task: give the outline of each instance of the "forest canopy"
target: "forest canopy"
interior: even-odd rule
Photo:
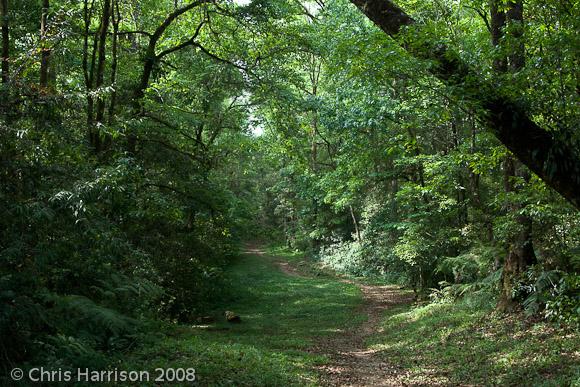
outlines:
[[[580,324],[580,36],[578,1],[500,0],[481,1],[299,0],[0,0],[1,44],[0,131],[0,377],[17,364],[49,364],[67,367],[106,364],[109,354],[130,351],[159,322],[190,323],[203,316],[232,291],[225,273],[237,259],[243,242],[279,243],[303,252],[339,274],[378,278],[412,290],[416,300],[453,302],[469,294],[491,300],[497,310],[571,326]]]

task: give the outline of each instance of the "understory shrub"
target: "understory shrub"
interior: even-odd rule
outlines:
[[[521,302],[527,315],[536,315],[540,314],[553,322],[580,325],[580,275],[573,273],[568,273],[558,270],[546,270],[540,265],[534,265],[521,275],[519,280],[513,290],[514,298]]]

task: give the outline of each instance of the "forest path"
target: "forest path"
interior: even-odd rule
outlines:
[[[331,361],[317,368],[320,374],[322,384],[328,386],[399,386],[403,385],[401,378],[405,372],[402,368],[388,362],[378,354],[378,351],[368,348],[366,344],[367,339],[378,333],[382,332],[381,323],[385,310],[399,305],[411,303],[413,295],[408,292],[400,290],[398,286],[388,285],[373,285],[363,284],[354,280],[339,278],[340,281],[356,285],[362,293],[363,301],[356,312],[360,315],[366,316],[367,320],[354,329],[346,330],[341,330],[338,334],[320,337],[309,352],[327,356]],[[254,255],[265,257],[272,260],[281,271],[290,276],[308,277],[313,275],[303,268],[289,262],[282,257],[270,255],[258,246],[252,245],[247,248],[247,252]]]
[[[402,291],[396,286],[382,286],[361,284],[354,281],[346,280],[358,286],[363,295],[363,302],[358,312],[367,316],[367,320],[360,326],[355,329],[342,332],[340,334],[321,338],[314,348],[314,352],[326,355],[331,359],[330,363],[319,367],[324,385],[335,386],[399,386],[403,385],[400,378],[405,371],[396,364],[390,363],[380,356],[377,350],[370,349],[366,344],[367,339],[382,331],[381,322],[386,309],[399,305],[410,303],[413,297],[410,293]]]

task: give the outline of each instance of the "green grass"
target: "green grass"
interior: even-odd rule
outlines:
[[[313,261],[313,259],[306,259],[304,253],[298,251],[289,249],[283,246],[275,244],[267,247],[267,253],[280,258],[298,268],[309,275],[325,277],[346,279],[354,281],[359,284],[375,286],[392,285],[398,285],[397,281],[392,278],[390,279],[378,274],[374,274],[365,276],[356,276],[351,274],[339,272],[329,267],[324,265],[319,261]]]
[[[279,271],[270,258],[250,256],[243,256],[228,270],[231,296],[215,309],[216,323],[206,326],[188,327],[180,326],[169,336],[154,344],[148,349],[141,349],[124,362],[123,369],[153,369],[157,367],[192,367],[196,369],[198,385],[237,385],[258,386],[315,385],[317,378],[312,366],[326,362],[323,357],[306,352],[318,336],[332,334],[341,329],[351,328],[361,322],[361,317],[356,315],[355,309],[361,302],[360,292],[355,286],[342,283],[330,277],[307,278],[287,275]],[[222,315],[226,309],[241,315],[242,323],[238,324],[227,323]],[[298,255],[285,252],[284,259],[299,259]],[[278,257],[284,254],[278,250]]]
[[[369,344],[376,349],[390,362],[402,368],[405,376],[403,381],[410,384],[472,385],[557,386],[580,385],[580,339],[577,332],[557,329],[546,323],[531,323],[516,315],[505,316],[494,314],[490,304],[464,302],[454,304],[430,304],[423,306],[406,306],[389,310],[383,324],[384,332],[375,336]]]
[[[307,352],[319,336],[333,334],[344,329],[355,329],[364,317],[356,312],[362,296],[356,286],[341,282],[329,271],[321,270],[298,253],[272,247],[267,250],[276,258],[242,256],[228,271],[230,296],[212,313],[218,321],[208,326],[178,326],[162,330],[162,338],[131,354],[119,367],[124,369],[195,368],[199,385],[222,386],[226,385],[265,386],[318,385],[314,366],[325,363],[327,358]],[[518,315],[503,316],[493,313],[492,303],[468,299],[452,304],[405,305],[387,310],[381,331],[368,342],[369,347],[377,349],[386,362],[397,367],[398,381],[413,385],[423,385],[580,386],[580,339],[576,331],[555,328],[548,323],[532,323]],[[281,272],[273,262],[282,260],[289,262],[303,272],[308,273],[308,277],[290,276]],[[223,317],[224,310],[232,310],[241,316],[242,324],[228,324]]]
[[[306,262],[306,258],[303,252],[296,250],[292,250],[284,246],[277,244],[269,245],[265,248],[266,253],[277,258],[283,258],[287,262],[297,264]]]

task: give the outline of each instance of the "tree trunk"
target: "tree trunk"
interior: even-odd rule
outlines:
[[[8,83],[9,79],[9,68],[10,48],[9,31],[8,8],[8,0],[0,0],[1,33],[2,37],[1,69],[1,82],[4,84]]]
[[[516,222],[518,229],[514,237],[510,242],[509,249],[503,267],[500,298],[497,307],[501,311],[511,311],[516,307],[517,303],[513,300],[512,291],[515,280],[526,270],[528,266],[536,263],[536,257],[533,246],[532,224],[532,220],[529,216],[520,213],[524,206],[517,201],[508,203],[507,210],[513,213],[517,213],[516,218]],[[506,192],[510,192],[517,193],[518,189],[514,184],[514,178],[518,177],[522,178],[525,182],[529,182],[530,174],[524,166],[512,157],[508,156],[504,163],[504,188]]]
[[[82,57],[83,68],[83,72],[85,80],[85,84],[87,95],[87,127],[89,144],[92,145],[96,142],[95,138],[94,123],[94,99],[92,95],[94,82],[94,75],[98,38],[98,34],[95,34],[93,41],[90,63],[89,62],[89,32],[93,10],[93,4],[89,9],[88,4],[88,0],[84,0],[84,13],[83,11],[84,27],[83,58]]]
[[[468,218],[467,193],[464,175],[462,169],[460,169],[457,176],[458,180],[459,186],[456,191],[457,197],[457,202],[459,206],[457,219],[458,225],[463,225],[468,222]],[[451,123],[451,132],[453,145],[453,149],[457,149],[461,142],[460,135],[457,124],[456,119],[452,116]]]
[[[395,175],[390,181],[390,194],[389,194],[391,202],[391,219],[395,219],[399,216],[398,215],[397,194],[399,190],[399,182],[397,177]]]
[[[508,203],[507,210],[516,214],[516,221],[518,228],[516,235],[510,243],[509,250],[503,266],[501,285],[502,288],[498,305],[499,311],[509,311],[515,309],[516,303],[511,296],[514,282],[526,269],[530,265],[536,262],[536,258],[533,246],[532,220],[529,216],[520,213],[524,207],[521,202]],[[511,24],[513,36],[516,41],[515,49],[505,58],[500,58],[502,65],[497,71],[504,73],[508,71],[507,63],[511,72],[517,72],[525,66],[525,55],[522,30],[523,16],[523,5],[522,0],[511,3],[507,13],[507,21]],[[506,159],[504,165],[504,188],[507,193],[516,193],[520,190],[514,183],[515,178],[522,177],[525,182],[529,181],[530,177],[529,173],[524,166],[510,155]],[[492,43],[497,46],[502,36],[506,21],[506,17],[503,16],[504,24],[495,25],[492,23]],[[492,22],[497,17],[493,12],[498,12],[499,0],[492,0],[491,13]]]
[[[48,37],[48,15],[50,8],[50,0],[42,0],[42,4],[40,24],[40,55],[39,92],[39,98],[41,103],[38,104],[39,112],[36,118],[36,130],[45,130],[50,127],[55,127],[61,121],[60,116],[54,106],[54,99],[51,95],[53,91],[55,83],[55,72],[51,70],[51,62],[52,50],[49,46]]]
[[[104,120],[105,104],[105,100],[100,89],[104,83],[104,77],[106,58],[106,41],[111,13],[111,0],[104,0],[103,5],[102,17],[100,25],[98,41],[98,53],[95,89],[98,93],[96,108],[95,126],[89,129],[93,131],[93,134],[91,137],[93,141],[92,146],[95,152],[97,153],[103,150],[103,143],[101,133],[101,127]]]
[[[352,206],[350,205],[349,204],[349,209],[350,213],[353,223],[354,226],[357,239],[357,241],[361,242],[361,236],[359,227],[357,219]]]
[[[491,32],[490,30],[492,44],[495,48],[499,48],[501,39],[503,35],[503,28],[505,27],[506,19],[505,11],[500,10],[505,1],[498,0],[490,0],[490,22]],[[494,70],[499,73],[503,73],[507,70],[506,59],[503,55],[499,55],[498,53],[494,53],[493,64]]]
[[[119,8],[118,0],[114,0],[112,7],[111,18],[113,26],[112,56],[111,71],[111,83],[113,90],[112,90],[108,114],[109,116],[109,124],[110,126],[113,122],[115,114],[117,94],[117,84],[116,86],[117,78],[118,54],[119,24],[121,20],[121,16]]]
[[[47,39],[47,23],[49,8],[49,0],[42,0],[41,22],[40,33],[41,59],[40,76],[39,83],[41,90],[46,91],[49,85],[49,69],[51,50],[48,46]]]
[[[471,197],[473,205],[476,208],[483,211],[480,190],[480,175],[473,170],[472,168],[468,168],[470,188],[471,192]],[[477,132],[475,123],[475,119],[471,119],[471,138],[470,151],[472,155],[476,153],[476,137]]]

